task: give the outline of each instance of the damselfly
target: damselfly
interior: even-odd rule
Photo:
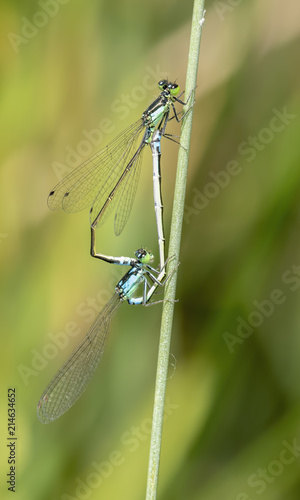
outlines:
[[[103,354],[110,326],[111,321],[121,303],[125,301],[134,305],[147,305],[157,288],[164,285],[162,279],[164,271],[160,273],[150,266],[154,255],[142,248],[135,252],[136,258],[121,257],[116,264],[131,266],[131,268],[116,285],[114,295],[103,308],[82,341],[51,381],[40,398],[37,408],[38,419],[43,423],[49,423],[63,414],[74,404],[84,391],[88,383],[95,371]],[[140,284],[143,288],[142,296],[134,297]]]
[[[158,84],[161,93],[144,112],[139,120],[127,128],[103,149],[90,158],[63,179],[50,193],[48,199],[48,205],[51,210],[62,208],[67,212],[76,212],[90,207],[90,224],[93,229],[101,226],[115,207],[114,229],[116,235],[120,235],[130,215],[140,174],[141,160],[143,150],[146,145],[150,144],[155,130],[161,130],[161,134],[165,136],[165,129],[168,121],[175,117],[178,122],[184,117],[179,118],[174,105],[175,101],[185,106],[189,99],[185,102],[179,99],[180,89],[178,85],[167,80],[161,80]],[[170,117],[171,108],[174,116]]]

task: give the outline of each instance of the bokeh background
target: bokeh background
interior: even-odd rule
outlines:
[[[7,490],[7,388],[17,388],[17,499],[28,500],[144,498],[161,307],[131,308],[125,303],[114,319],[107,349],[96,375],[81,399],[68,413],[52,424],[42,425],[36,418],[36,404],[47,383],[75,346],[110,295],[123,271],[89,257],[88,212],[77,214],[51,213],[47,206],[47,195],[61,177],[135,121],[157,94],[157,81],[165,76],[184,87],[193,1],[110,1],[1,1],[1,142],[0,199],[1,325],[0,348],[1,391],[0,420],[1,498],[12,498]],[[257,500],[298,500],[300,495],[300,153],[300,89],[299,85],[300,13],[299,1],[260,0],[228,1],[208,1],[201,47],[178,284],[164,430],[158,498],[162,500]],[[114,237],[112,218],[98,233],[98,250],[115,255],[130,255],[143,244],[157,253],[152,197],[151,156],[148,150],[144,153],[142,174],[133,212],[122,237]],[[163,195],[165,204],[165,227],[169,230],[178,146],[165,139],[162,146]],[[179,134],[179,127],[172,122],[169,130]]]

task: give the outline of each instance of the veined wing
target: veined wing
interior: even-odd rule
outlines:
[[[103,354],[111,320],[121,302],[117,293],[114,295],[101,311],[85,337],[70,357],[54,377],[45,390],[39,401],[37,408],[37,413],[39,420],[43,423],[49,423],[63,414],[72,406],[85,390],[88,383],[95,371]]]
[[[101,188],[110,179],[110,172],[116,171],[121,171],[124,162],[129,156],[140,133],[144,127],[142,118],[123,131],[104,148],[91,157],[69,174],[59,183],[55,187],[50,193],[48,197],[48,205],[50,209],[55,210],[62,207],[66,212],[76,212],[82,210],[91,206]]]
[[[96,198],[90,211],[90,222],[92,227],[97,228],[101,226],[116,206],[121,194],[123,187],[130,175],[140,164],[140,158],[142,154],[142,150],[146,144],[143,139],[138,148],[133,155],[128,155],[128,162],[123,162],[123,167],[122,171],[116,169],[111,173],[110,178],[106,183],[104,183]],[[126,203],[122,195],[120,202]],[[120,234],[120,232],[115,234]]]
[[[114,229],[117,236],[121,234],[126,224],[130,214],[133,204],[135,197],[136,192],[141,170],[142,156],[142,151],[137,158],[135,166],[128,172],[127,178],[124,182],[124,187],[121,194],[116,212],[114,223]]]

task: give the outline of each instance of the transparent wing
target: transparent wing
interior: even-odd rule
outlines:
[[[121,195],[119,201],[115,217],[114,224],[114,229],[117,236],[121,234],[126,224],[130,214],[133,204],[136,192],[141,170],[142,156],[142,151],[136,161],[136,165],[129,171],[128,177],[124,183],[124,187]]]
[[[122,188],[127,182],[131,175],[140,164],[140,159],[145,143],[142,141],[139,147],[132,156],[128,155],[129,160],[126,164],[121,172],[113,172],[109,179],[103,186],[96,199],[90,212],[90,221],[92,226],[96,228],[102,225],[116,206],[118,201],[122,211],[122,205],[126,207],[127,200],[124,199],[124,194],[126,194]],[[126,220],[127,221],[129,215],[129,211]],[[124,213],[124,218],[127,216]],[[120,234],[120,232],[115,234]]]
[[[39,401],[37,408],[37,413],[39,420],[43,423],[49,423],[63,414],[72,406],[85,390],[88,383],[95,371],[103,354],[107,337],[109,331],[111,320],[121,302],[118,295],[116,293],[109,302],[104,307],[101,311],[85,337],[73,353],[51,381],[45,390]]]
[[[69,174],[59,183],[55,187],[50,193],[48,197],[48,205],[50,209],[55,210],[62,207],[66,212],[76,212],[82,210],[91,206],[102,186],[105,186],[106,182],[110,183],[110,176],[117,177],[131,153],[140,133],[144,127],[142,118],[126,129],[121,133],[103,149],[91,157]],[[107,191],[110,191],[108,186]]]

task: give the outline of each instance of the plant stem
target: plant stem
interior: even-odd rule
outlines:
[[[168,280],[165,292],[165,300],[163,305],[159,348],[154,403],[147,485],[146,500],[156,500],[161,446],[165,398],[167,375],[169,363],[169,357],[177,277],[177,266],[179,257],[184,208],[189,153],[192,123],[193,107],[189,112],[184,119],[182,124],[179,150],[170,236],[168,274],[170,270],[170,266],[175,269]],[[205,0],[194,0],[194,4],[191,33],[185,94],[186,98],[192,93],[189,103],[183,110],[184,113],[190,104],[193,104],[194,91],[196,86],[201,34],[203,22]]]

